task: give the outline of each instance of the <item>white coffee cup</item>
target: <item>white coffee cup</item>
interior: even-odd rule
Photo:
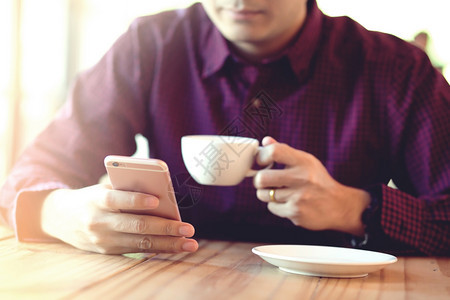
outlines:
[[[258,170],[251,169],[260,148],[258,140],[252,138],[233,136],[209,135],[190,135],[188,136],[183,136],[181,140],[182,154],[183,160],[188,171],[195,181],[201,184],[207,185],[230,186],[239,184],[245,177],[254,176]]]

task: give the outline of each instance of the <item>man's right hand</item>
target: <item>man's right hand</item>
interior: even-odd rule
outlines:
[[[159,206],[159,199],[155,196],[139,193],[113,190],[107,185],[100,184],[76,190],[63,189],[51,191],[46,197],[43,204],[41,214],[41,222],[42,230],[47,234],[80,249],[105,254],[118,254],[140,252],[195,252],[198,248],[197,241],[188,238],[193,236],[195,231],[191,224],[148,215],[122,212],[123,211],[150,211]]]

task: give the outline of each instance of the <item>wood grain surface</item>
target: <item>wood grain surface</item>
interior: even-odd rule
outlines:
[[[257,244],[206,240],[201,240],[199,249],[196,253],[166,254],[157,254],[101,255],[82,251],[64,244],[52,243],[18,243],[10,230],[0,227],[0,299],[210,299],[365,299],[424,299],[428,300],[443,299],[450,300],[450,258],[422,257],[399,257],[398,262],[362,278],[350,279],[343,279],[303,276],[283,272],[254,255],[251,250]]]

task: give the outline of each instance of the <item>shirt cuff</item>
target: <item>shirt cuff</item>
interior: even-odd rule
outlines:
[[[44,233],[41,228],[41,210],[43,202],[43,196],[53,190],[57,189],[68,188],[68,186],[57,182],[52,182],[50,183],[40,184],[23,190],[19,192],[15,200],[14,215],[14,229],[17,240],[21,242],[54,242],[58,240],[51,237]]]

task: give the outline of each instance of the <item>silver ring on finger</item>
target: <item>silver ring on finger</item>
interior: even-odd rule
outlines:
[[[138,248],[142,250],[146,250],[151,249],[152,245],[152,244],[149,238],[147,237],[143,237],[145,238],[142,238],[138,244]]]

